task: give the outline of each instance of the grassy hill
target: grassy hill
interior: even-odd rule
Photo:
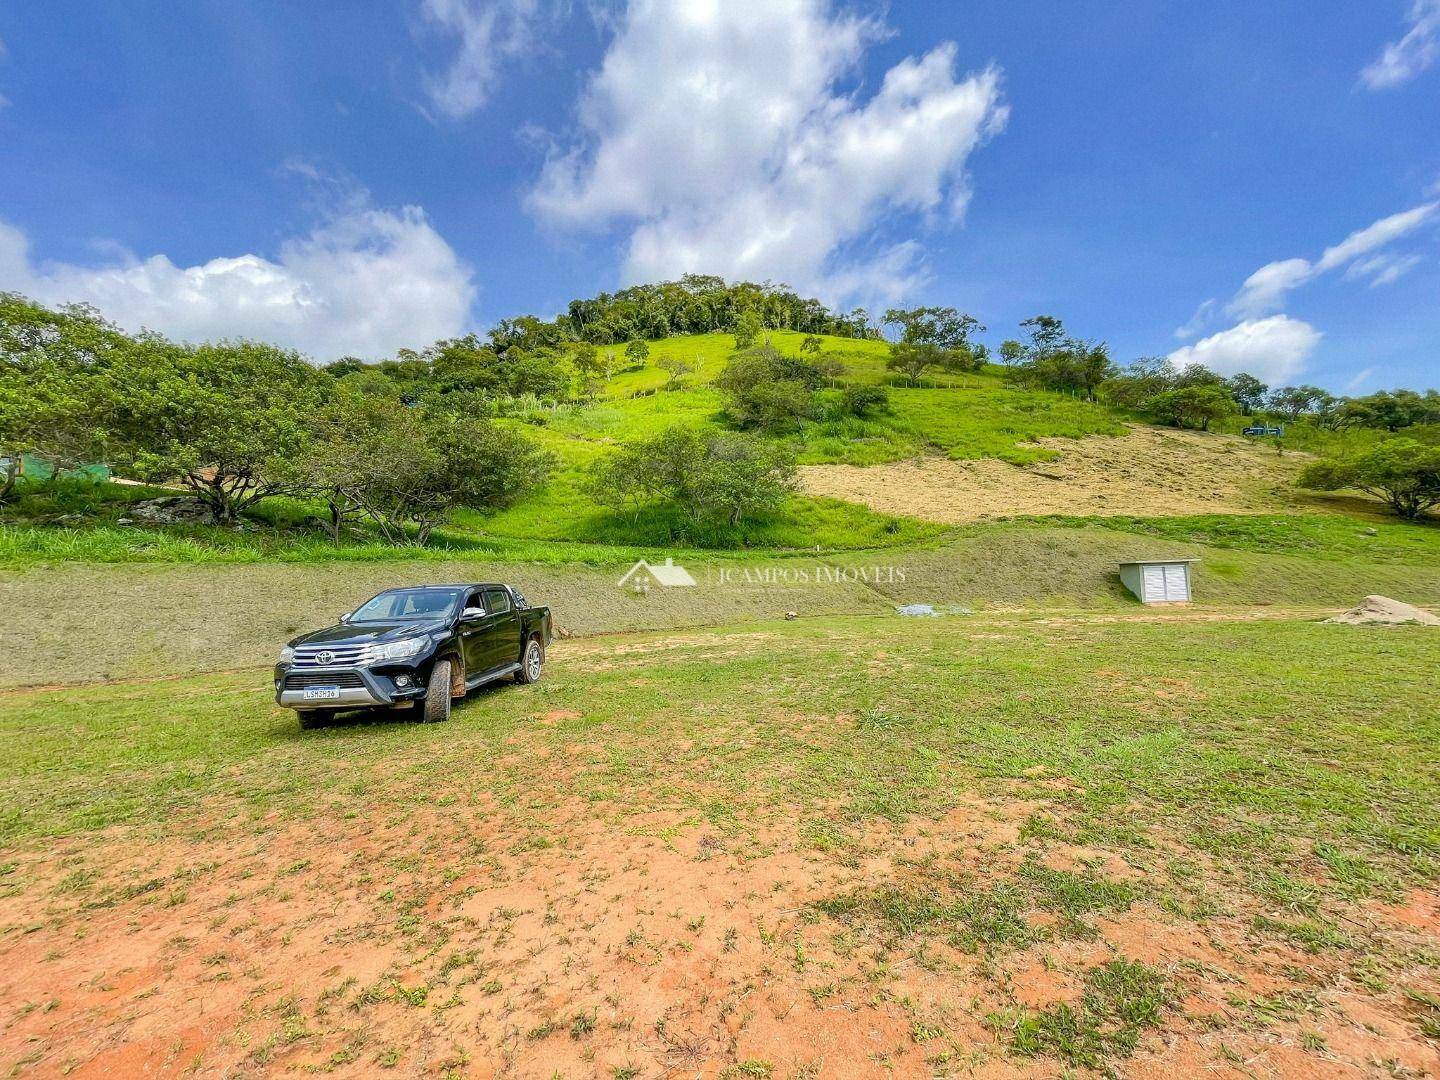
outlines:
[[[829,337],[823,347],[847,365],[847,378],[888,383],[893,413],[872,419],[810,424],[787,438],[802,462],[802,490],[777,515],[732,529],[690,527],[677,541],[675,518],[655,509],[631,520],[598,505],[585,489],[589,466],[626,440],[654,435],[672,425],[720,429],[728,424],[714,381],[734,348],[730,334],[654,341],[647,364],[615,373],[595,402],[544,408],[500,422],[521,428],[555,454],[560,466],[544,488],[499,514],[462,513],[424,550],[356,540],[336,549],[303,523],[315,508],[281,499],[268,501],[241,532],[198,525],[141,528],[126,524],[132,502],[158,492],[110,484],[27,495],[0,517],[0,582],[12,611],[36,611],[35,648],[83,657],[89,647],[84,619],[67,629],[45,616],[57,578],[47,567],[65,563],[66,589],[116,598],[114,638],[129,619],[142,626],[200,620],[207,605],[216,625],[246,628],[195,647],[192,663],[204,667],[234,645],[236,661],[253,663],[286,633],[385,583],[460,578],[512,578],[555,605],[563,623],[580,633],[706,624],[781,614],[881,613],[908,602],[979,607],[1122,607],[1132,603],[1114,577],[1116,560],[1169,552],[1202,558],[1197,597],[1207,603],[1346,606],[1367,592],[1394,592],[1419,603],[1440,601],[1440,527],[1387,520],[1371,500],[1303,495],[1291,483],[1303,456],[1255,446],[1237,437],[1143,427],[1111,409],[1052,393],[1014,389],[996,371],[938,378],[921,387],[893,386],[883,343]],[[904,585],[700,590],[632,602],[614,590],[614,578],[635,559],[669,555],[695,567],[900,565],[910,569]],[[88,678],[113,671],[142,672],[159,639],[81,663]],[[28,644],[13,656],[5,682],[43,678],[59,664],[28,657]],[[662,390],[668,375],[655,365],[671,356],[694,366],[680,389]],[[776,332],[777,348],[798,351],[801,335]],[[122,575],[104,566],[117,563],[142,564]]]
[[[716,430],[728,427],[721,395],[711,386],[735,348],[731,334],[669,338],[652,343],[646,364],[612,375],[596,403],[563,407],[518,421],[558,457],[561,465],[546,491],[483,522],[474,516],[461,521],[494,536],[646,544],[668,542],[670,522],[652,516],[636,522],[616,520],[583,493],[586,471],[596,458],[623,441],[651,437],[674,425]],[[996,372],[970,375],[940,375],[916,387],[890,385],[891,413],[882,416],[806,424],[799,433],[783,437],[802,464],[839,463],[862,466],[939,454],[952,459],[992,458],[1020,465],[1056,457],[1056,452],[1035,444],[1037,438],[1124,434],[1122,419],[1106,408],[1058,395],[1007,387]],[[901,514],[873,513],[861,504],[810,495],[794,498],[778,520],[747,527],[738,538],[741,547],[843,550],[892,546],[932,537],[937,531]],[[886,371],[887,345],[878,341],[822,337],[825,358],[843,363],[847,383],[890,384],[893,376]],[[657,365],[667,359],[683,360],[693,368],[677,389],[664,389],[669,375]],[[690,541],[700,547],[733,547],[738,537],[722,532],[693,534]],[[797,353],[804,335],[777,330],[770,339],[781,352]]]

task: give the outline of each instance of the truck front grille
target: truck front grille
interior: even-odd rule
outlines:
[[[343,688],[362,688],[365,684],[357,672],[338,672],[322,673],[287,674],[283,690],[299,690],[311,686],[335,686]]]
[[[297,645],[292,666],[299,668],[316,668],[338,666],[358,666],[363,660],[368,646],[360,644],[325,645]]]

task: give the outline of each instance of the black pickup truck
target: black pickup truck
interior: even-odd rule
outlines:
[[[549,608],[531,606],[516,588],[498,583],[414,586],[383,591],[341,618],[337,625],[297,637],[281,649],[274,675],[277,704],[298,710],[301,728],[319,727],[341,709],[374,707],[413,708],[420,704],[427,722],[448,720],[452,701],[485,683],[511,676],[520,684],[538,681],[553,631]]]

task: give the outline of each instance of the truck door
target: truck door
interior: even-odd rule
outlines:
[[[508,592],[502,589],[486,589],[485,594],[488,652],[489,660],[486,667],[493,668],[503,664],[515,662],[519,660],[519,616],[515,611]]]
[[[488,613],[484,617],[467,619],[463,616],[458,628],[458,632],[467,678],[472,677],[488,669],[492,664],[488,657],[489,609],[485,603],[483,590],[471,590],[465,601],[466,609],[481,608]]]

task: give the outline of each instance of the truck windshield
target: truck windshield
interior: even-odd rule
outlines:
[[[416,588],[392,590],[379,594],[359,607],[350,618],[350,622],[391,621],[428,621],[446,618],[455,612],[465,590],[453,588]]]

